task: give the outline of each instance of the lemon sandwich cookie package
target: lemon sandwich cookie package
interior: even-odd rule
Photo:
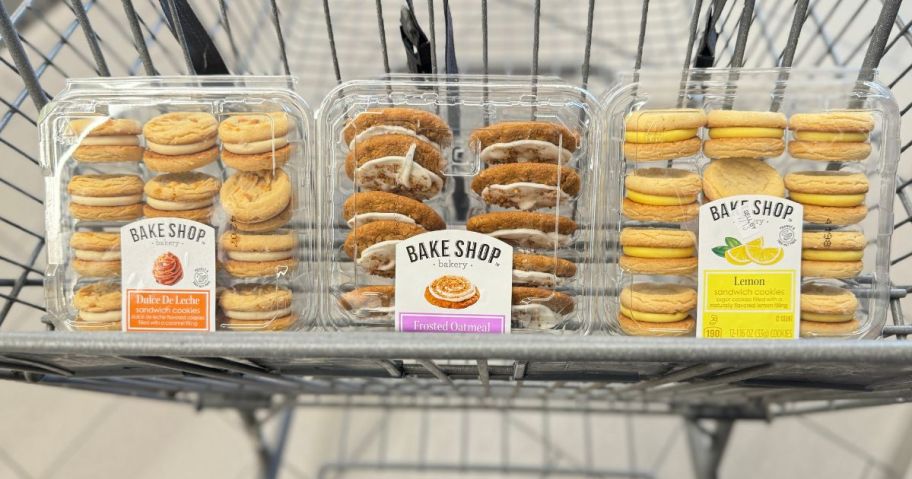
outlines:
[[[780,70],[742,70],[734,81],[726,69],[692,70],[683,84],[679,72],[644,71],[626,77],[604,97],[607,118],[606,153],[608,161],[624,168],[612,183],[612,195],[620,205],[621,216],[615,224],[619,297],[611,297],[606,305],[614,333],[641,336],[693,336],[720,338],[876,338],[887,317],[889,281],[889,254],[894,183],[898,157],[897,106],[886,88],[872,81],[860,89],[856,83],[857,72],[790,71],[787,82],[779,80]]]
[[[300,280],[317,276],[312,258],[316,234],[304,231],[302,212],[316,209],[312,174],[303,167],[312,140],[312,114],[306,104],[288,87],[290,79],[263,77],[212,77],[204,79],[135,78],[72,80],[43,113],[40,125],[41,157],[46,174],[48,251],[46,289],[49,314],[59,329],[82,331],[275,331],[305,328],[316,315],[315,297],[308,300],[308,283]]]
[[[374,329],[408,332],[585,334],[604,326],[604,314],[593,307],[595,288],[611,283],[605,249],[590,246],[605,241],[605,220],[594,211],[608,199],[606,189],[599,186],[611,173],[600,164],[600,107],[586,92],[551,78],[396,76],[383,79],[345,83],[326,96],[317,118],[322,158],[322,255],[329,260],[323,274],[327,327],[343,330]]]

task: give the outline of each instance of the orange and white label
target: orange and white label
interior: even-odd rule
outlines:
[[[127,321],[126,330],[131,331],[210,331],[212,313],[209,308],[210,292],[195,290],[184,291],[172,290],[128,290],[126,295]]]

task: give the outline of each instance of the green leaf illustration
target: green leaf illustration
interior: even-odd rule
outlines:
[[[731,237],[726,237],[725,240],[726,245],[730,248],[736,247],[741,245],[741,243],[738,239]]]
[[[728,246],[718,246],[712,248],[712,252],[718,256],[724,258],[725,256],[726,251],[731,248]]]

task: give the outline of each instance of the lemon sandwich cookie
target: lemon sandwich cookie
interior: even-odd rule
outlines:
[[[805,337],[830,336],[841,336],[853,334],[859,330],[860,324],[856,318],[856,314],[859,304],[855,295],[849,290],[829,285],[812,283],[802,285],[800,311],[801,309],[800,336]]]
[[[121,263],[120,232],[97,232],[81,231],[74,232],[70,239],[69,245],[73,251],[73,268],[80,276],[89,277],[112,277],[121,275]]]
[[[453,136],[451,131],[443,119],[433,113],[418,109],[399,107],[370,109],[359,114],[350,122],[346,125],[341,134],[342,142],[351,149],[355,149],[357,144],[369,138],[391,134],[405,135],[431,144],[439,150],[452,144]]]
[[[446,229],[446,223],[434,209],[419,201],[403,196],[385,192],[373,191],[356,193],[348,198],[343,204],[342,213],[347,225],[352,228],[375,221],[397,221],[410,224],[416,224],[430,231]]]
[[[140,145],[139,136],[142,132],[142,127],[140,123],[134,120],[126,119],[114,119],[102,117],[71,120],[70,127],[74,133],[80,137],[80,143],[73,153],[73,157],[78,161],[86,163],[137,162],[142,159],[143,149]]]
[[[537,121],[510,121],[497,123],[474,130],[469,139],[470,148],[477,153],[482,161],[488,164],[521,163],[567,163],[572,159],[572,155],[579,147],[580,141],[578,135],[563,125],[557,123]]]
[[[622,248],[622,254],[619,260],[619,266],[625,271],[636,274],[667,275],[685,275],[694,273],[697,268],[697,260],[695,247],[696,239],[693,232],[679,229],[660,228],[625,227],[620,234],[619,241]]]
[[[553,291],[548,289],[533,287],[513,286],[511,297],[511,328],[521,330],[541,330],[552,329],[559,326],[565,316],[574,310],[575,304],[573,297],[564,293]]]
[[[219,243],[227,258],[224,263],[225,270],[232,276],[243,278],[274,276],[282,274],[294,269],[298,265],[295,257],[296,239],[293,232],[289,230],[280,230],[272,233],[257,234],[234,231],[229,231],[220,236]]]
[[[641,221],[683,222],[696,218],[699,210],[698,197],[701,190],[701,181],[698,174],[682,169],[666,168],[642,168],[630,172],[625,179],[625,197],[622,204],[622,214],[631,219]]]
[[[221,158],[225,165],[241,171],[255,171],[281,168],[291,157],[292,147],[289,143],[288,137],[291,121],[285,112],[266,112],[233,115],[222,121],[218,128],[218,135],[222,145]]]
[[[854,231],[807,231],[802,234],[802,275],[806,277],[837,278],[851,278],[861,274],[863,267],[863,259],[866,240],[862,232]]]
[[[143,180],[137,175],[120,175],[92,174],[73,176],[67,186],[67,191],[70,196],[69,212],[75,219],[90,221],[125,221],[137,219],[143,215]]]
[[[98,282],[83,286],[74,292],[73,305],[77,311],[77,315],[73,325],[75,330],[98,331],[120,330],[121,318],[121,284],[114,282]]]
[[[466,223],[466,230],[486,234],[521,248],[538,249],[551,249],[568,246],[572,243],[577,224],[571,218],[536,212],[503,211],[482,214],[471,217]]]
[[[842,226],[855,224],[863,220],[867,213],[867,208],[864,204],[869,185],[868,179],[864,174],[840,171],[808,171],[806,172],[796,172],[786,175],[785,184],[789,191],[789,198],[804,205],[804,220],[809,223]]]
[[[395,247],[401,241],[427,231],[420,226],[394,221],[376,221],[356,227],[346,239],[343,245],[343,250],[359,266],[368,273],[384,277],[393,277],[395,273]]]
[[[867,139],[874,126],[872,113],[861,111],[831,111],[833,112],[794,114],[789,118],[789,127],[793,132],[793,138],[788,147],[790,155],[796,158],[823,161],[855,161],[864,160],[870,155],[871,146]]]
[[[293,296],[291,291],[285,288],[273,285],[243,284],[223,290],[219,296],[219,304],[223,317],[220,325],[225,329],[244,331],[269,330],[284,330],[293,324],[296,318],[293,312]]]
[[[443,172],[447,162],[438,149],[430,143],[410,136],[399,134],[388,134],[368,138],[360,142],[348,155],[345,162],[345,173],[359,189],[369,191],[384,191],[402,195],[419,200],[425,200],[435,197],[443,188],[445,182]]]
[[[624,333],[635,336],[683,336],[692,335],[695,330],[695,321],[690,312],[697,306],[697,293],[693,288],[677,284],[642,282],[632,284],[622,289],[619,298],[620,303],[619,326]]]
[[[542,208],[552,208],[565,206],[580,193],[580,177],[574,169],[568,167],[541,163],[524,164],[520,163],[511,163],[493,166],[483,170],[472,180],[471,187],[485,202],[502,207],[524,210],[532,210]]]
[[[290,179],[283,170],[263,170],[254,172],[238,172],[227,179],[220,189],[220,201],[222,206],[231,217],[232,224],[238,229],[244,231],[261,232],[270,231],[284,226],[291,217],[292,188]]]
[[[513,257],[512,284],[516,286],[526,286],[552,288],[560,286],[571,280],[576,275],[577,269],[576,265],[571,261],[551,255],[543,255],[516,253]]]
[[[670,160],[692,156],[700,152],[701,142],[698,130],[706,124],[706,114],[700,109],[670,109],[668,110],[641,110],[630,113],[626,119],[623,152],[626,159],[633,162],[666,160]]]
[[[703,151],[706,156],[713,159],[735,158],[744,159],[761,159],[779,156],[784,152],[785,144],[783,137],[787,122],[785,115],[777,112],[714,110],[707,114],[707,123],[709,139],[704,142]]]
[[[142,128],[146,143],[146,149],[143,156],[143,161],[150,170],[160,173],[186,172],[205,166],[215,161],[219,155],[216,143],[218,122],[212,114],[201,112],[173,112],[157,116],[149,120]]]
[[[782,176],[773,168],[760,160],[754,159],[721,159],[713,161],[703,169],[703,191],[707,200],[712,201],[732,196],[750,194],[784,197],[785,189]]]
[[[144,189],[146,196],[146,203],[143,209],[145,217],[170,217],[187,219],[204,223],[209,223],[213,208],[213,204],[220,188],[220,182],[213,176],[198,172],[163,174],[155,177],[146,183]]]

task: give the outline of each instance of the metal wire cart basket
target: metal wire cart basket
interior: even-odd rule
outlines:
[[[43,331],[43,187],[35,140],[38,113],[70,77],[210,73],[214,66],[205,48],[217,48],[225,70],[237,74],[296,74],[299,92],[312,104],[340,81],[407,71],[422,59],[407,61],[397,31],[403,2],[366,1],[280,2],[227,1],[129,0],[122,1],[70,0],[62,2],[24,0],[14,10],[0,4],[2,94],[0,204],[0,379],[215,407],[237,408],[258,441],[263,477],[275,477],[293,408],[313,405],[372,408],[418,407],[461,410],[558,411],[585,415],[617,412],[684,415],[697,477],[715,477],[733,422],[912,401],[912,346],[905,340],[912,331],[902,311],[909,287],[912,242],[903,241],[912,225],[912,164],[910,131],[903,131],[892,262],[891,318],[878,341],[747,342],[637,339],[605,336],[575,337],[398,335],[389,333],[237,334],[114,334],[80,335]],[[806,0],[767,2],[736,0],[612,2],[452,2],[407,2],[429,38],[431,72],[557,75],[597,92],[605,90],[620,71],[643,67],[733,66],[879,69],[879,79],[893,90],[904,116],[912,107],[912,12],[898,0]],[[475,472],[646,477],[650,474],[561,468],[547,464],[539,468],[477,465]],[[258,428],[275,415],[284,424],[274,442],[264,439]],[[385,464],[388,469],[408,471],[409,464]],[[439,473],[471,467],[439,465]],[[320,472],[327,477],[339,472],[331,467]],[[403,41],[412,42],[408,29],[402,30]]]

